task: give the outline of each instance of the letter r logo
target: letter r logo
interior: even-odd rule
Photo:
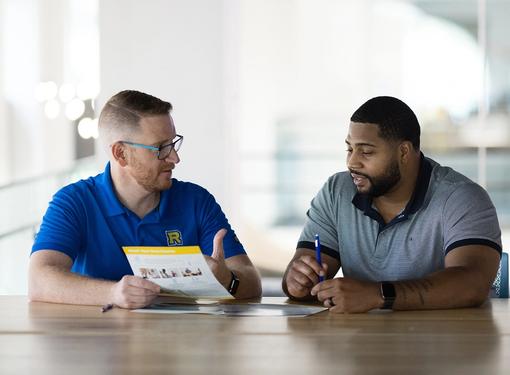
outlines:
[[[168,230],[164,232],[166,233],[167,243],[169,246],[181,245],[183,244],[181,231],[176,230]]]

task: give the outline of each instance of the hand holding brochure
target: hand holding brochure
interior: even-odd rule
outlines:
[[[199,246],[169,247],[128,246],[123,248],[134,274],[158,284],[164,294],[179,297],[209,299],[230,299],[234,298],[217,280],[211,271],[201,251]]]

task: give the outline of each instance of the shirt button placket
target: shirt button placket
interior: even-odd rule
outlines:
[[[136,232],[137,242],[140,246],[141,246],[145,245],[145,241],[142,230],[143,228],[143,221],[140,221],[137,226]]]

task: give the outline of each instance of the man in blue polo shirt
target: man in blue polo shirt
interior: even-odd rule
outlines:
[[[200,246],[214,275],[237,299],[261,296],[260,278],[218,204],[210,193],[200,186],[171,178],[173,170],[180,160],[177,153],[184,137],[177,135],[171,115],[171,104],[144,93],[127,90],[114,95],[104,106],[99,119],[100,139],[107,150],[109,161],[103,173],[67,186],[57,192],[50,203],[32,248],[29,272],[29,296],[30,300],[78,304],[112,304],[125,308],[138,308],[150,304],[160,292],[160,286],[134,275],[122,250],[122,246]]]
[[[405,103],[393,97],[376,97],[366,102],[353,114],[346,140],[348,172],[341,172],[331,176],[311,203],[295,255],[288,267],[283,280],[283,287],[288,296],[295,299],[317,299],[334,312],[362,312],[377,308],[406,310],[413,309],[432,309],[462,307],[479,305],[485,301],[497,271],[501,252],[501,234],[495,209],[485,190],[466,177],[425,157],[420,151],[420,126],[414,113]],[[321,240],[322,265],[315,260],[315,233]],[[342,266],[343,277],[333,278]],[[327,279],[319,283],[321,276]]]

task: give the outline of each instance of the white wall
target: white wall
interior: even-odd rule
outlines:
[[[9,168],[9,164],[7,161],[8,152],[7,148],[8,132],[8,126],[6,120],[3,87],[3,78],[4,54],[0,54],[0,185],[7,182],[10,174]],[[6,32],[4,25],[5,25],[4,16],[4,6],[3,1],[0,1],[0,51],[2,51],[3,41],[3,36]]]
[[[1,148],[2,164],[0,168],[0,180],[5,182],[61,169],[71,163],[74,150],[73,129],[63,117],[50,121],[44,116],[43,105],[37,102],[34,95],[35,89],[39,82],[51,80],[59,84],[63,81],[65,61],[63,48],[66,36],[65,32],[67,5],[66,0],[47,0],[43,1],[31,0],[0,0],[1,17],[0,68],[0,122]]]
[[[100,108],[110,96],[123,89],[137,89],[171,102],[174,108],[173,115],[178,133],[184,135],[184,143],[180,153],[181,161],[175,171],[175,178],[195,182],[207,188],[228,212],[231,205],[227,194],[229,161],[224,150],[233,146],[226,140],[230,135],[227,123],[223,70],[225,62],[224,38],[224,9],[222,0],[151,0],[147,1],[127,0],[100,1],[99,15],[100,43],[100,76],[101,91],[99,102]]]
[[[64,47],[69,40],[66,31],[69,24],[68,11],[68,0],[0,0],[0,185],[29,177],[63,169],[73,163],[74,151],[74,130],[71,123],[61,115],[56,119],[50,121],[44,114],[44,105],[35,100],[35,89],[40,82],[52,80],[59,85],[64,82],[66,75],[67,57]],[[51,191],[47,191],[45,187],[25,185],[0,189],[0,235],[31,225],[42,217],[42,207],[46,208],[48,200],[57,187],[47,184]],[[9,237],[0,238],[0,294],[26,294],[26,271],[33,234],[28,230]]]
[[[34,88],[37,82],[37,32],[38,22],[36,1],[17,2],[10,0],[3,0],[2,39],[1,51],[2,57],[2,94],[4,101],[4,120],[8,130],[5,134],[4,145],[10,156],[4,160],[5,164],[5,179],[20,177],[29,170],[35,171],[40,169],[42,161],[41,144],[35,140],[41,138],[37,105],[33,96]],[[23,148],[30,151],[27,155],[23,155]],[[23,158],[26,164],[24,168],[20,165]]]

